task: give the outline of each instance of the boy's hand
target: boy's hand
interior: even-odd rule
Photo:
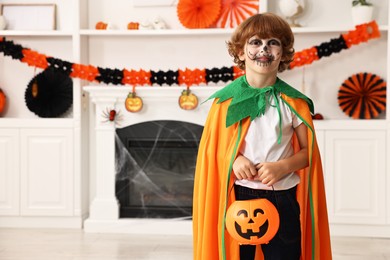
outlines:
[[[255,180],[259,180],[260,181],[264,184],[268,186],[272,186],[284,176],[283,172],[278,162],[263,162],[265,163],[260,163],[256,165],[257,173],[257,177],[256,175]]]
[[[256,176],[258,173],[253,163],[245,157],[243,155],[239,155],[236,159],[233,164],[233,171],[235,175],[238,180],[247,179],[253,180],[254,176]]]

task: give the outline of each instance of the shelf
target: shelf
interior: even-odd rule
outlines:
[[[102,30],[88,29],[80,30],[80,35],[87,36],[185,36],[220,35],[227,36],[231,35],[234,31],[234,29],[226,29],[214,28],[212,29],[176,29],[154,30]],[[340,33],[347,32],[355,28],[345,26],[343,27],[295,27],[291,29],[295,34],[316,33]],[[379,31],[388,31],[388,26],[379,26]]]
[[[62,31],[37,31],[29,30],[31,31],[19,30],[0,30],[0,35],[3,36],[22,36],[45,37],[69,37],[73,35],[73,33],[72,32]]]
[[[347,32],[354,29],[353,27],[343,26],[339,27],[298,27],[292,28],[293,32],[297,34],[314,33],[342,33]],[[379,28],[380,31],[386,31],[388,30],[388,26],[381,25]]]
[[[228,29],[214,28],[212,29],[176,29],[154,30],[106,30],[84,29],[79,31],[79,34],[83,36],[203,36],[217,35],[228,36],[234,32],[234,29]],[[32,31],[4,30],[0,30],[0,36],[18,36],[51,37],[69,37],[73,36],[73,32],[63,31]],[[328,33],[334,33],[347,32],[354,29],[353,28],[345,26],[343,27],[294,27],[292,29],[295,34]],[[379,31],[388,31],[388,26],[379,26]]]

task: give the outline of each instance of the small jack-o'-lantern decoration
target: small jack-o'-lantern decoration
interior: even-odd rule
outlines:
[[[95,29],[100,30],[104,30],[108,29],[108,24],[101,21],[100,21],[96,23],[95,28]]]
[[[0,113],[2,113],[5,109],[7,99],[5,94],[0,87]]]
[[[141,98],[138,95],[137,97],[135,92],[130,92],[127,97],[125,101],[125,108],[130,112],[137,112],[141,110],[143,106],[143,102]]]
[[[139,28],[139,23],[137,22],[129,22],[127,26],[127,29],[130,30],[138,30]]]
[[[185,89],[187,90],[183,90],[181,95],[178,100],[180,108],[184,109],[185,110],[191,110],[195,109],[198,105],[198,100],[197,96],[192,93],[191,92],[189,89]]]
[[[324,119],[323,115],[319,113],[314,113],[316,114],[312,115],[312,119],[317,120],[323,120]]]
[[[226,220],[226,227],[230,235],[241,244],[249,244],[253,245],[260,244],[266,244],[274,237],[278,230],[280,221],[278,212],[274,205],[268,199],[253,199],[255,200],[234,201],[227,211]]]

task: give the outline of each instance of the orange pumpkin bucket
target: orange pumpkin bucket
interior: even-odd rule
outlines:
[[[252,245],[263,244],[267,244],[276,234],[279,228],[280,221],[278,212],[275,206],[267,199],[256,199],[252,200],[234,201],[227,210],[226,219],[226,227],[229,233],[235,240],[241,244],[248,244]]]

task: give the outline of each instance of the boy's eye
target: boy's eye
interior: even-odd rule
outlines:
[[[263,43],[261,41],[257,39],[254,39],[250,41],[249,44],[252,45],[259,46]]]
[[[268,44],[269,45],[279,46],[282,44],[277,40],[273,39],[269,41]]]

